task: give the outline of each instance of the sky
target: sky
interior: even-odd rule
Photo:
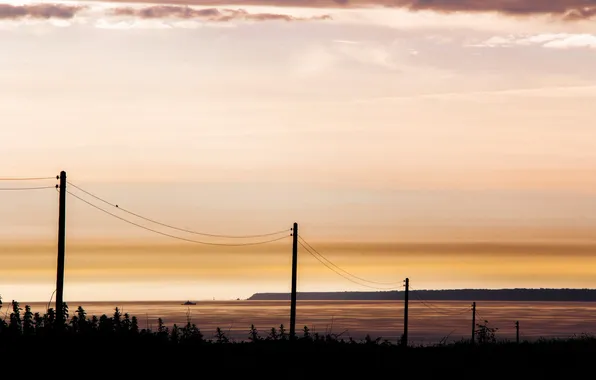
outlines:
[[[596,275],[596,136],[593,107],[596,90],[596,5],[593,0],[512,1],[294,0],[98,2],[0,1],[0,294],[5,300],[48,301],[55,289],[58,199],[56,174],[68,172],[65,300],[237,299],[259,292],[290,291],[292,223],[299,223],[299,257],[298,291],[398,290],[407,276],[416,289],[545,287],[594,288]],[[18,182],[13,178],[45,178]]]

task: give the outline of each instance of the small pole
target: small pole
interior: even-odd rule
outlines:
[[[60,176],[56,178],[60,180],[59,187],[59,212],[58,235],[58,245],[57,268],[56,293],[56,322],[60,329],[64,322],[63,307],[63,288],[65,264],[65,233],[66,211],[66,171],[61,171]]]
[[[402,345],[407,348],[408,340],[408,314],[409,292],[409,278],[406,278],[405,281],[404,305],[404,330],[402,340]]]
[[[297,287],[297,262],[298,240],[298,224],[294,222],[292,232],[293,241],[292,248],[292,273],[291,294],[290,329],[290,339],[295,341],[296,337],[295,327],[296,321],[296,309]]]
[[[475,343],[475,331],[476,325],[475,327],[476,313],[476,302],[473,302],[472,307],[472,337],[471,342],[473,346]]]
[[[519,321],[517,321],[515,322],[516,332],[516,343],[518,344],[520,343],[519,328]]]

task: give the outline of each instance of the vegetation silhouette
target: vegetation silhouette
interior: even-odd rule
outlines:
[[[512,377],[561,376],[570,377],[583,373],[582,363],[589,363],[596,351],[596,338],[588,335],[575,336],[568,339],[540,339],[534,342],[523,341],[519,343],[496,339],[497,328],[491,327],[486,320],[476,325],[475,335],[477,340],[473,345],[468,339],[447,344],[446,339],[432,346],[412,345],[404,347],[399,340],[392,342],[368,335],[361,341],[333,333],[315,334],[305,325],[296,340],[291,339],[283,324],[262,334],[253,324],[246,331],[246,340],[234,341],[220,328],[209,338],[188,318],[183,326],[174,325],[168,328],[160,317],[156,329],[139,327],[138,319],[116,307],[112,315],[89,316],[80,305],[72,315],[66,303],[61,311],[63,318],[57,318],[56,311],[50,307],[45,314],[33,313],[28,305],[23,308],[14,300],[0,322],[0,359],[5,360],[16,360],[30,354],[38,360],[68,360],[81,365],[87,363],[97,370],[118,367],[119,372],[126,368],[136,374],[148,373],[155,376],[163,366],[167,366],[169,375],[189,373],[190,369],[184,365],[170,367],[168,360],[202,364],[230,374],[235,369],[241,371],[261,369],[263,378],[268,372],[279,370],[269,366],[273,363],[288,362],[292,369],[284,378],[303,378],[310,375],[316,367],[316,374],[345,375],[352,377],[361,372],[369,376],[386,374],[391,376],[416,375],[421,377],[449,375],[455,373],[464,378],[478,376],[479,371],[490,371],[491,378]],[[133,356],[146,359],[143,367],[133,360]],[[102,357],[100,364],[95,360]]]

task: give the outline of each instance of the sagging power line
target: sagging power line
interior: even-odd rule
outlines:
[[[108,201],[66,180],[66,172],[60,172],[60,186],[16,187],[5,189],[10,190],[31,190],[55,188],[60,196],[60,203],[57,282],[56,293],[56,311],[62,310],[63,302],[63,293],[65,236],[65,217],[66,193],[87,205],[108,215],[139,228],[167,237],[192,243],[216,246],[246,246],[272,243],[286,238],[291,235],[287,229],[265,234],[245,235],[229,235],[204,233],[181,228],[146,217],[125,209],[114,203]],[[400,282],[380,282],[366,279],[356,275],[338,266],[322,254],[298,234],[298,225],[294,222],[294,228],[290,229],[293,235],[292,254],[292,287],[290,321],[290,335],[295,338],[297,278],[297,248],[298,244],[325,266],[332,271],[345,279],[358,285],[373,289],[388,290],[398,290],[398,287],[380,287],[369,284],[389,285],[402,283]],[[110,212],[82,196],[66,190],[66,183],[90,197],[128,214],[154,224],[184,232],[203,236],[223,238],[244,238],[275,237],[271,239],[252,242],[234,243],[220,243],[196,240],[170,234],[151,228]],[[404,328],[403,343],[407,347],[408,331],[408,291],[413,291],[415,296],[420,300],[423,305],[436,312],[445,315],[452,316],[470,312],[470,307],[462,310],[446,309],[437,306],[423,300],[415,290],[408,288],[408,279],[406,279],[405,307],[404,312]],[[0,180],[49,180],[55,177],[22,177],[20,178],[0,178]],[[475,306],[473,307],[473,326],[476,316]]]
[[[106,214],[137,227],[157,234],[175,239],[193,243],[214,246],[246,246],[264,244],[270,243],[284,239],[290,236],[290,234],[263,241],[236,243],[220,243],[208,242],[190,239],[170,234],[150,228],[117,215],[91,202],[76,194],[74,194],[66,189],[67,181],[66,176],[66,172],[63,170],[57,178],[60,184],[55,187],[59,195],[59,220],[58,243],[57,277],[56,284],[56,299],[57,321],[58,325],[62,325],[64,316],[63,309],[64,304],[63,299],[63,289],[65,266],[65,247],[66,195],[68,194],[87,205]],[[70,185],[99,200],[118,208],[118,206],[81,189],[74,185]],[[256,236],[271,236],[271,233],[266,235],[253,235]],[[286,231],[281,231],[274,234],[280,234]],[[157,221],[150,220],[155,223]],[[166,225],[161,223],[158,224]]]
[[[56,177],[0,177],[0,181],[29,181],[44,180],[48,180],[57,179]]]
[[[312,251],[327,263],[342,272],[351,277],[366,283],[382,285],[397,285],[402,283],[400,282],[381,282],[369,280],[363,278],[355,275],[343,269],[337,265],[332,262],[323,255],[313,247],[300,236],[298,236],[301,242],[308,246]],[[310,249],[304,248],[308,251]],[[318,256],[312,255],[316,257]]]
[[[53,189],[56,187],[54,186],[40,186],[36,187],[6,187],[0,188],[0,191],[21,191],[38,190],[49,189]]]
[[[398,290],[394,287],[390,288],[385,288],[369,285],[367,284],[349,277],[342,272],[348,272],[340,268],[342,270],[337,269],[329,264],[325,261],[326,259],[321,255],[310,249],[306,244],[301,241],[297,242],[310,254],[322,264],[329,269],[340,276],[349,281],[358,285],[369,288],[373,289],[382,290]]]
[[[249,235],[235,235],[215,234],[195,231],[178,227],[155,220],[130,211],[114,203],[108,201],[76,185],[67,180],[67,184],[96,199],[106,204],[119,210],[149,222],[165,227],[187,233],[209,237],[237,239],[244,238],[246,239],[251,238],[257,238],[262,237],[275,236],[286,233],[290,233],[288,229],[280,230],[268,233]]]
[[[285,239],[291,235],[288,235],[266,240],[253,242],[233,243],[221,243],[209,242],[191,239],[186,238],[170,234],[147,227],[117,215],[98,206],[67,190],[66,193],[83,202],[88,205],[113,217],[137,227],[160,235],[187,242],[205,245],[216,246],[243,246],[267,244]]]
[[[431,302],[420,297],[419,292],[421,291],[413,289],[410,284],[409,291],[414,294],[414,295],[422,305],[439,314],[446,316],[455,316],[467,313],[471,310],[469,307],[464,308],[452,309],[448,309],[437,306],[432,303]]]

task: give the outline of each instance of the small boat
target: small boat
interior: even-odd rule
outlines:
[[[189,300],[185,302],[181,305],[196,305],[196,302],[192,302]]]

